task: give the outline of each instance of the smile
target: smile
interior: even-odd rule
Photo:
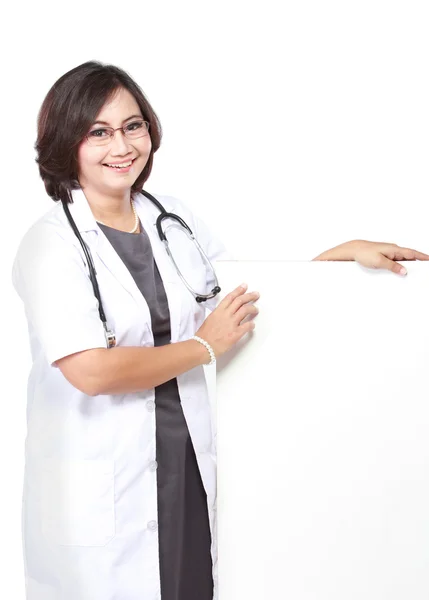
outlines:
[[[132,165],[135,160],[135,159],[116,165],[111,164],[107,163],[104,163],[103,166],[105,166],[111,169],[118,171],[128,172]]]

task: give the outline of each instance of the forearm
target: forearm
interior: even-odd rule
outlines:
[[[353,240],[337,246],[324,252],[311,260],[316,261],[355,261],[355,251],[361,240]]]
[[[143,347],[117,347],[110,349],[98,349],[93,356],[93,365],[92,374],[94,395],[105,394],[119,394],[130,393],[155,387],[209,361],[210,357],[205,347],[194,339],[158,347],[151,348]]]

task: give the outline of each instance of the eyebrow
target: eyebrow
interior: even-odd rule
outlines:
[[[125,119],[124,119],[123,123],[133,118],[144,118],[140,115],[135,114]],[[93,125],[97,124],[101,124],[109,126],[109,123],[104,121],[98,120],[94,122]]]

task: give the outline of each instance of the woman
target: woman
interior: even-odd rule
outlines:
[[[23,519],[27,599],[34,600],[208,600],[216,597],[215,474],[215,447],[203,366],[223,354],[254,328],[257,294],[240,285],[216,305],[216,281],[211,269],[176,220],[164,219],[160,233],[156,225],[161,210],[179,215],[187,223],[210,261],[227,256],[224,249],[185,205],[174,198],[147,195],[141,191],[150,174],[154,155],[161,142],[160,122],[137,84],[120,68],[89,61],[64,74],[48,92],[38,116],[37,161],[47,192],[56,204],[30,228],[22,240],[14,262],[13,283],[26,308],[33,362],[28,385],[28,424]],[[400,269],[393,259],[428,259],[428,255],[390,245],[355,240],[321,254],[316,260],[356,260],[367,266]],[[173,256],[187,283],[180,276],[160,239],[167,228]],[[97,279],[88,277],[92,260]],[[196,301],[197,294],[209,296],[204,303]],[[206,305],[213,310],[205,320]]]

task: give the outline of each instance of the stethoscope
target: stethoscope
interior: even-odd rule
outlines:
[[[156,226],[159,237],[163,244],[180,278],[186,287],[194,297],[197,303],[201,303],[213,298],[221,291],[215,271],[209,259],[184,220],[176,214],[167,212],[162,205],[154,196],[141,189],[141,193],[154,203],[160,211],[160,215],[157,217]],[[189,238],[196,246],[200,254],[209,266],[213,275],[214,286],[209,294],[200,294],[194,291],[185,279],[171,253],[166,235],[161,226],[162,221],[167,218],[176,221],[183,229]],[[68,220],[82,247],[88,263],[89,275],[93,288],[94,294],[98,302],[98,309],[100,318],[103,324],[108,348],[116,346],[116,336],[113,330],[108,327],[106,318],[103,307],[94,265],[91,253],[88,245],[83,240],[71,214],[67,202],[62,201],[63,207]]]

